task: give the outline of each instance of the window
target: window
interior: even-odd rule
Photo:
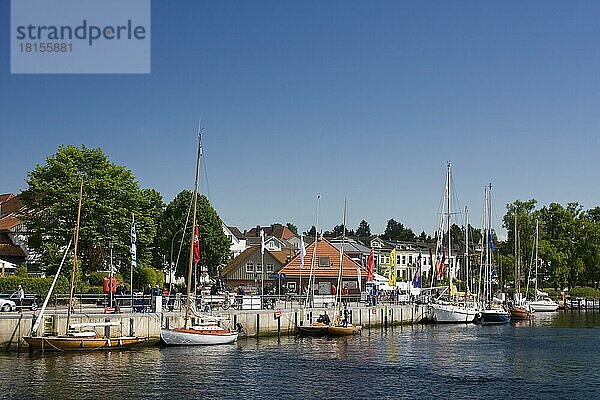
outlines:
[[[411,255],[409,255],[409,265],[412,265],[413,261],[413,256]]]
[[[261,263],[257,263],[256,268],[256,272],[258,273],[262,273],[262,265]]]
[[[266,263],[266,270],[268,273],[272,273],[274,270],[274,265],[272,263],[268,263],[267,265]]]
[[[254,266],[253,262],[250,261],[246,263],[246,273],[253,273],[254,271]]]
[[[405,265],[406,263],[406,256],[404,255],[402,255],[402,265]]]
[[[319,267],[329,267],[330,265],[330,261],[329,257],[324,256],[320,256],[319,259]]]

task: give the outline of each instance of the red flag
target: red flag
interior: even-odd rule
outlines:
[[[198,225],[196,225],[195,228],[194,242],[193,246],[194,264],[198,263],[200,259],[200,255],[199,236]]]
[[[369,256],[367,262],[368,273],[367,277],[367,281],[373,281],[374,275],[373,277],[374,261],[374,252],[373,248],[371,248]]]

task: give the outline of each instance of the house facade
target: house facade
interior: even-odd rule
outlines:
[[[290,250],[277,251],[265,250],[263,255],[261,252],[261,245],[249,247],[236,257],[230,261],[226,267],[221,271],[221,275],[226,284],[233,289],[242,285],[247,293],[255,293],[268,292],[268,288],[279,286],[278,275],[284,265],[292,258],[293,254]]]
[[[229,240],[231,244],[230,247],[230,259],[233,259],[241,254],[248,246],[246,238],[242,234],[237,227],[229,226],[222,224],[222,228],[225,235]]]
[[[28,255],[27,238],[23,222],[17,216],[18,212],[23,209],[23,205],[18,196],[11,194],[0,194],[0,268],[3,268],[5,272],[12,270],[17,266],[35,261],[33,255]]]
[[[280,275],[284,273],[288,291],[294,293],[305,293],[309,288],[309,279],[313,279],[312,289],[315,294],[323,295],[334,294],[333,285],[337,289],[339,275],[341,278],[341,288],[346,288],[349,295],[357,295],[365,289],[367,270],[344,253],[340,263],[340,251],[334,245],[324,238],[320,238],[315,242],[311,243],[306,249],[306,255],[302,259],[301,254],[297,254],[281,269]]]

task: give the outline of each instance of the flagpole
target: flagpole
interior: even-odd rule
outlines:
[[[133,270],[136,263],[136,237],[137,235],[135,229],[135,218],[132,212],[132,218],[131,233],[130,231],[131,237],[131,248],[130,252],[131,256],[130,275],[130,280],[131,310],[132,314],[134,311],[134,305],[133,282]]]
[[[261,229],[260,233],[261,237],[261,299],[265,300],[264,299],[264,268],[265,270],[264,261],[264,254],[265,246],[264,235],[264,231]]]

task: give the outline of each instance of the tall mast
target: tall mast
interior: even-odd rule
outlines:
[[[465,290],[466,294],[470,293],[469,270],[469,226],[468,213],[468,209],[465,205],[465,218],[466,222],[465,237],[465,278],[466,286]]]
[[[448,247],[448,268],[449,286],[453,286],[452,281],[454,274],[454,267],[452,264],[452,259],[451,236],[451,175],[451,164],[452,163],[448,162],[447,167],[447,229],[448,241],[447,239]]]
[[[72,270],[71,277],[70,293],[68,310],[66,326],[66,331],[68,331],[70,323],[70,319],[72,310],[73,303],[74,287],[74,283],[77,260],[78,239],[79,235],[79,230],[81,211],[82,202],[83,184],[83,179],[82,177],[80,185],[79,197],[77,217],[75,233],[74,253]]]
[[[343,223],[343,231],[342,240],[340,248],[339,270],[338,274],[337,287],[335,302],[336,306],[336,312],[337,314],[338,297],[341,303],[341,286],[342,268],[344,249],[344,244],[346,232],[346,226],[347,204],[347,200],[346,196],[344,200]]]
[[[519,275],[518,259],[519,255],[518,248],[517,211],[517,209],[515,206],[514,215],[514,255],[515,259],[514,270],[514,277],[515,297],[515,301],[520,302],[520,298]]]
[[[184,329],[187,329],[190,316],[190,299],[192,272],[194,257],[194,240],[196,221],[197,195],[198,193],[198,182],[200,170],[200,165],[202,154],[202,131],[199,127],[198,136],[198,145],[197,160],[195,178],[195,184],[193,197],[192,216],[192,222],[191,237],[189,257],[187,286],[186,303],[186,311],[184,323]]]
[[[319,219],[319,215],[320,193],[317,197],[316,212],[315,238],[314,242],[313,251],[311,258],[311,267],[309,275],[308,285],[307,289],[306,304],[308,305],[310,295],[313,290],[313,281],[314,277],[313,276],[315,260],[317,252],[318,239],[318,235],[319,227],[318,229]]]

